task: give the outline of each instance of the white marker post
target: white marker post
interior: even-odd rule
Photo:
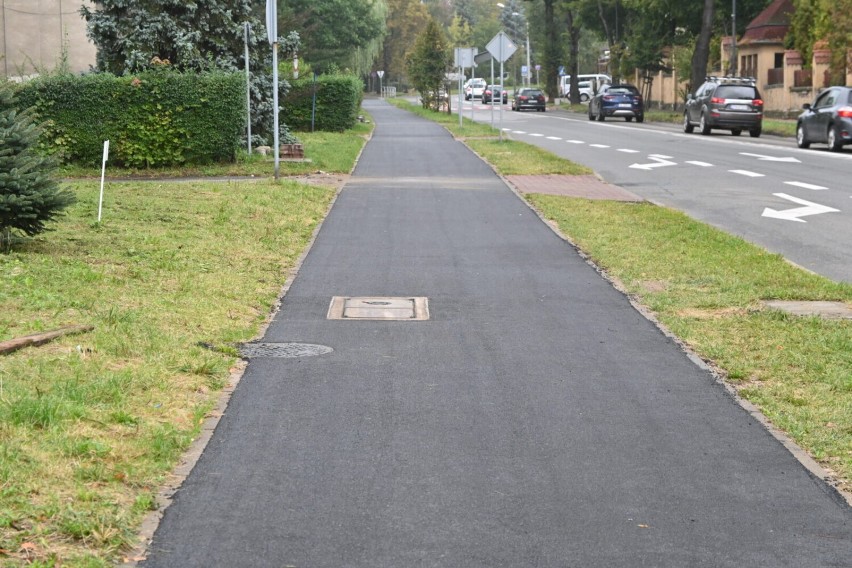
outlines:
[[[98,208],[98,216],[97,220],[100,224],[102,215],[102,207],[104,191],[105,170],[105,166],[108,158],[109,148],[109,140],[105,140],[103,149],[102,166],[102,171],[100,187],[100,192]]]
[[[266,9],[266,20],[268,36],[268,40],[272,47],[273,85],[273,126],[274,130],[273,134],[274,170],[274,178],[276,182],[279,180],[280,164],[279,125],[278,79],[278,50],[277,27],[277,0],[267,0]]]

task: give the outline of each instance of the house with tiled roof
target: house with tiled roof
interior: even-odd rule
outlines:
[[[95,64],[96,48],[86,35],[86,23],[79,11],[82,4],[93,5],[90,0],[0,0],[0,72],[4,78],[14,78],[36,74],[41,70],[53,70],[61,58],[65,58],[69,69],[74,72],[86,71]]]

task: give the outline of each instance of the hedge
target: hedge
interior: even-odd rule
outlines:
[[[133,167],[171,166],[187,163],[198,164],[234,160],[245,126],[245,78],[239,73],[214,72],[199,74],[184,74],[168,70],[160,70],[124,77],[102,74],[49,76],[22,84],[17,93],[19,106],[32,108],[36,118],[45,127],[40,144],[44,152],[56,154],[63,161],[90,165],[101,163],[104,140],[110,140],[110,161],[118,165]]]
[[[301,131],[311,131],[312,100],[315,85],[316,88],[316,105],[315,130],[326,131],[342,131],[352,128],[356,123],[363,97],[363,83],[358,77],[349,75],[322,75],[317,77],[316,86],[312,77],[291,81],[291,90],[283,100],[281,111],[281,120],[294,130]]]

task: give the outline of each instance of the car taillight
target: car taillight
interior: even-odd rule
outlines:
[[[726,99],[714,97],[710,99],[710,103],[715,104],[724,104]]]
[[[843,107],[838,110],[838,117],[845,118],[852,118],[852,107]]]
[[[527,99],[527,97],[525,96],[519,96],[519,100],[524,101],[528,100]]]
[[[605,95],[604,97],[603,95],[603,100],[611,101],[616,99],[616,97],[612,95]]]
[[[752,102],[753,106],[760,107],[762,107],[764,103],[764,101],[760,99],[754,99]]]

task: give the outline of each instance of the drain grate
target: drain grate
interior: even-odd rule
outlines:
[[[330,347],[321,345],[300,343],[245,343],[240,345],[240,351],[244,358],[295,358],[316,356],[326,354],[334,350]]]
[[[428,304],[427,298],[423,297],[333,297],[329,309],[327,317],[333,319],[395,321],[420,321],[429,319]]]

